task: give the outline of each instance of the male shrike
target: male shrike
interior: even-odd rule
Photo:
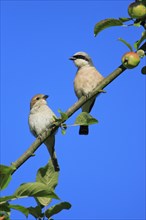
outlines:
[[[74,80],[74,87],[75,93],[78,98],[78,99],[82,97],[80,96],[88,96],[96,87],[104,77],[98,72],[94,66],[92,61],[90,57],[87,53],[83,52],[78,52],[68,59],[73,60],[74,64],[76,65],[78,69]],[[82,106],[82,112],[85,112],[90,113],[91,110],[94,104],[96,98],[92,98]],[[82,125],[79,130],[79,134],[83,135],[87,135],[89,132],[88,126],[84,126]]]
[[[39,136],[42,132],[46,130],[51,125],[54,120],[53,116],[55,116],[56,117],[53,111],[48,107],[46,99],[48,98],[48,95],[38,94],[31,99],[30,105],[29,124],[30,130],[35,137]],[[47,138],[44,143],[45,143],[50,154],[53,166],[55,171],[59,171],[60,170],[55,152],[55,134],[53,134]]]

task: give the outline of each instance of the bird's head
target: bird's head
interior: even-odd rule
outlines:
[[[93,66],[93,63],[90,57],[87,53],[83,52],[78,52],[76,53],[71,57],[68,59],[72,60],[77,67],[80,68],[84,66]]]
[[[32,98],[30,104],[30,109],[32,109],[32,108],[37,106],[46,105],[47,103],[46,99],[50,96],[42,94],[38,94],[33,97]]]

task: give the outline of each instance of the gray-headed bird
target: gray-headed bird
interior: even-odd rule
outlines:
[[[94,66],[94,65],[90,57],[87,53],[83,52],[78,52],[68,59],[72,60],[77,67],[78,68],[76,74],[74,81],[74,89],[75,93],[79,100],[82,96],[87,96],[94,90],[104,77],[100,74]],[[96,97],[91,99],[82,106],[82,112],[85,112],[90,113],[91,110],[95,102]],[[82,135],[87,135],[89,132],[88,126],[85,126],[81,125],[79,130],[79,134]]]
[[[46,100],[48,97],[48,95],[38,94],[31,99],[30,105],[29,124],[30,130],[35,137],[37,137],[44,131],[51,126],[54,120],[53,116],[54,117],[56,117],[54,113],[49,107]],[[50,154],[53,166],[55,171],[59,171],[60,170],[59,167],[55,151],[55,134],[53,134],[47,138],[44,143],[45,143]]]

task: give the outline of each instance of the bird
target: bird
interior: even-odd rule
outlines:
[[[74,90],[77,97],[79,99],[83,96],[88,96],[97,86],[104,78],[98,71],[95,67],[92,61],[92,60],[88,54],[84,52],[77,52],[72,56],[68,59],[72,60],[77,68],[76,77],[75,75],[74,84]],[[92,98],[88,101],[82,106],[82,112],[85,112],[90,113],[91,110],[95,102],[96,98],[95,96],[94,98]],[[88,135],[89,131],[89,130],[88,126],[84,125],[81,125],[79,130],[79,134],[82,135]]]
[[[54,120],[55,120],[54,117],[56,117],[55,113],[51,110],[47,104],[47,101],[46,101],[49,96],[47,95],[42,94],[38,94],[34,96],[33,96],[30,102],[30,111],[28,121],[30,130],[32,134],[36,137],[40,136],[42,132],[51,127]],[[51,134],[44,142],[50,154],[50,155],[54,169],[54,170],[58,172],[60,170],[56,155],[55,150],[55,134]]]

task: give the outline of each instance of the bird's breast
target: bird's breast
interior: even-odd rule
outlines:
[[[54,120],[53,116],[55,116],[55,114],[51,111],[52,110],[47,108],[45,109],[39,109],[38,111],[31,113],[30,112],[29,119],[29,123],[30,129],[34,135],[34,132],[37,136],[38,135],[44,131]]]
[[[79,99],[82,95],[86,95],[91,92],[92,92],[92,91],[98,84],[103,78],[101,74],[93,67],[82,67],[84,68],[80,68],[77,72],[74,82],[74,89],[77,96]]]

